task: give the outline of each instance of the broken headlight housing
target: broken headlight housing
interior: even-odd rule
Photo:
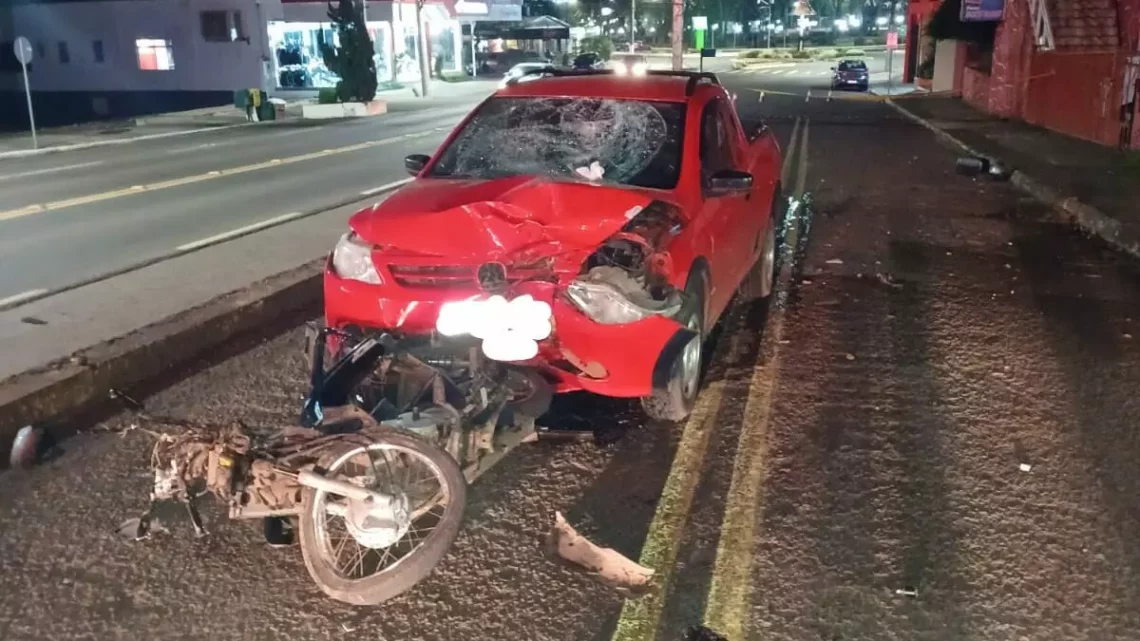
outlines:
[[[353,232],[348,232],[341,237],[334,249],[332,259],[332,265],[336,274],[342,278],[370,284],[380,284],[382,281],[371,258],[372,245],[364,241]]]
[[[605,282],[590,280],[576,280],[567,287],[566,295],[583,313],[599,324],[612,325],[633,323],[655,315],[674,316],[680,309],[683,300],[678,296],[671,296],[663,301],[649,299],[636,301],[632,299],[615,286]]]

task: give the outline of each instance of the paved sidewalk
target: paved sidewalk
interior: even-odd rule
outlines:
[[[1129,236],[1140,236],[1140,154],[1131,154],[1036,127],[1019,121],[1003,120],[984,114],[958,99],[946,96],[903,101],[899,106],[932,124],[951,136],[981,153],[1001,160],[1012,170],[1018,170],[1058,192],[1062,198],[1072,197],[1102,212],[1119,223]]]

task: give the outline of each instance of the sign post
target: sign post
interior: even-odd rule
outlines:
[[[29,120],[33,144],[33,149],[38,149],[38,142],[34,118],[34,114],[29,82],[27,65],[33,59],[33,52],[32,45],[26,37],[18,36],[13,44],[14,55],[21,65],[24,86],[25,90]]]
[[[892,96],[893,86],[893,63],[894,53],[898,48],[898,33],[893,24],[892,24],[886,38],[886,51],[887,57],[886,64],[886,68],[888,76],[888,97]]]
[[[694,31],[694,48],[699,52],[704,49],[705,39],[705,33],[708,27],[707,16],[692,16],[692,27]],[[703,69],[703,58],[699,62],[699,68]]]

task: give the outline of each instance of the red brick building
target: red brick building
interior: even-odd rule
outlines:
[[[1005,0],[1005,11],[991,43],[958,43],[953,85],[955,94],[979,109],[1003,117],[1017,118],[1057,131],[1109,145],[1140,149],[1140,119],[1137,115],[1137,93],[1140,64],[1140,0]],[[922,25],[921,16],[929,16],[931,0],[911,0],[911,18]]]

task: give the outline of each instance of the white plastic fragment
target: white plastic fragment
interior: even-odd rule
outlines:
[[[834,265],[842,265],[843,261],[842,260],[838,258],[834,258],[827,261],[826,262],[827,264]]]
[[[912,588],[900,588],[895,590],[896,595],[912,597],[917,597],[918,594],[916,589]]]
[[[1025,463],[1021,463],[1019,466],[1020,471],[1023,472],[1027,473],[1031,471],[1033,465]]]
[[[634,595],[643,593],[649,586],[655,571],[634,562],[611,548],[600,548],[578,533],[566,521],[560,512],[556,512],[554,525],[548,537],[548,545],[557,556],[584,569],[593,578],[625,595]]]

